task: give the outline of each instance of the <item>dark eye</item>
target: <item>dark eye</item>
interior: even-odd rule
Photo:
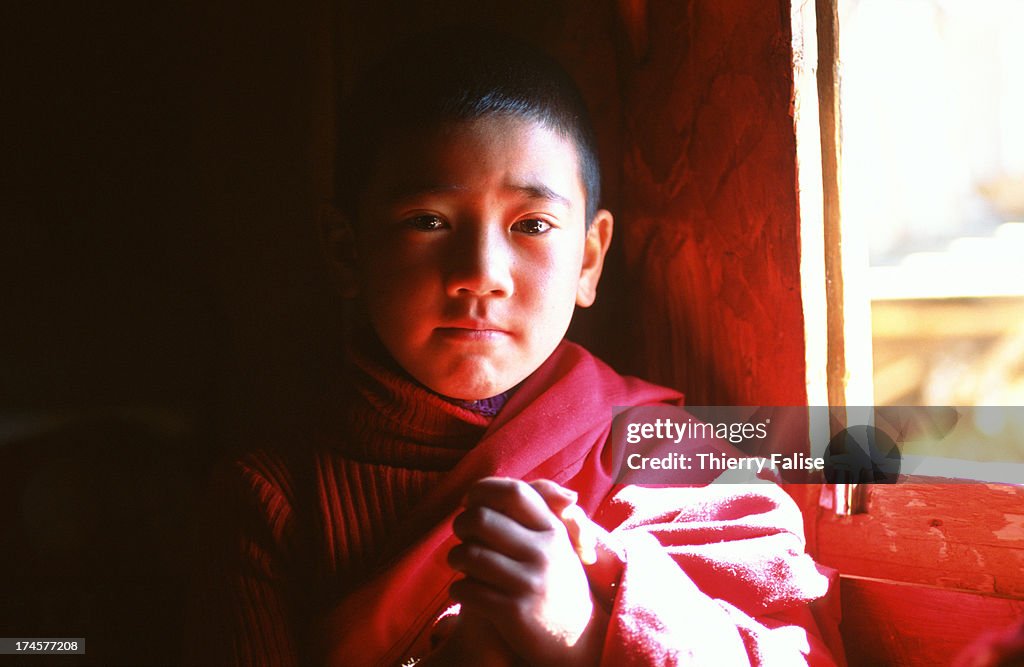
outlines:
[[[406,221],[407,226],[419,231],[436,231],[445,228],[447,225],[443,219],[435,215],[426,214],[413,217]]]
[[[545,233],[551,229],[551,225],[546,221],[538,219],[524,219],[513,224],[512,229],[519,232],[530,235],[537,235]]]

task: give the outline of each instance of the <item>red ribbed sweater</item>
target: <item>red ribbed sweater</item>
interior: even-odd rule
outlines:
[[[284,666],[314,662],[318,638],[308,635],[315,619],[339,598],[373,574],[413,540],[423,526],[408,525],[417,503],[478,441],[492,419],[448,401],[412,382],[380,354],[353,355],[352,384],[333,404],[331,412],[321,424],[284,445],[261,448],[217,467],[213,474],[204,513],[186,637],[185,664],[213,665],[260,664]]]

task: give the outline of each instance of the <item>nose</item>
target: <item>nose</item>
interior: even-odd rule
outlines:
[[[482,226],[462,230],[457,243],[453,244],[451,253],[447,260],[448,268],[446,289],[449,296],[485,296],[506,298],[512,295],[514,287],[512,276],[513,250],[507,237],[498,227]]]

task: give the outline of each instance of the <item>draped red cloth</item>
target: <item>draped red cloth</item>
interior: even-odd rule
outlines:
[[[620,375],[579,347],[566,341],[517,390],[493,421],[454,405],[407,380],[396,369],[363,359],[358,366],[357,390],[338,407],[336,421],[302,446],[258,451],[231,464],[215,477],[213,506],[206,536],[217,546],[205,556],[194,609],[198,614],[185,654],[200,663],[275,664],[392,665],[428,654],[433,621],[451,604],[446,590],[456,574],[446,565],[446,554],[454,543],[450,522],[467,487],[484,476],[497,475],[527,480],[548,478],[578,492],[580,506],[610,532],[609,543],[620,555],[614,572],[589,572],[595,594],[611,614],[602,664],[833,664],[807,605],[827,592],[828,580],[804,552],[801,514],[782,490],[771,484],[648,488],[614,486],[614,458],[607,444],[613,406],[681,402],[676,392]]]

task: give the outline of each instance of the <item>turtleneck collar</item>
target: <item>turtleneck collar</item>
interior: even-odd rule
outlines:
[[[393,359],[376,336],[364,334],[353,339],[347,350],[347,385],[335,416],[341,419],[340,427],[349,455],[365,462],[435,470],[449,469],[469,450],[474,447],[513,391],[478,401],[461,401],[442,396],[423,386],[406,373]]]

